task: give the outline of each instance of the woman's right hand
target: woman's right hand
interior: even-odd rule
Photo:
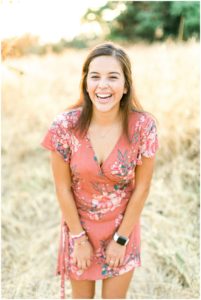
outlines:
[[[93,248],[90,242],[86,239],[86,235],[85,237],[81,238],[77,241],[74,242],[74,247],[72,255],[73,259],[73,264],[77,266],[80,269],[84,270],[88,268],[91,264],[91,262],[93,255]]]

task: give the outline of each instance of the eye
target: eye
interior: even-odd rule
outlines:
[[[96,75],[92,75],[94,76],[91,76],[91,78],[96,79],[100,77]]]
[[[115,76],[111,76],[108,78],[113,79],[117,79],[119,78]]]

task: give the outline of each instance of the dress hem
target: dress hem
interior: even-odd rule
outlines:
[[[98,278],[95,278],[85,277],[81,279],[76,277],[72,276],[66,274],[66,278],[64,279],[68,280],[72,280],[70,279],[80,281],[85,280],[89,280],[93,281],[102,280],[109,278],[120,276],[135,269],[136,268],[141,267],[141,263],[135,265],[130,268],[129,268],[123,272],[119,274],[110,276],[111,275],[102,276]],[[58,270],[55,275],[56,276],[60,276],[62,275]]]

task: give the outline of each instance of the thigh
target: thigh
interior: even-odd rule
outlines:
[[[72,293],[72,299],[92,299],[94,298],[95,290],[95,281],[89,280],[69,280],[71,281]]]
[[[126,298],[126,294],[134,272],[134,270],[131,271],[115,277],[111,277],[103,280],[102,289],[102,298],[105,299],[124,299]]]

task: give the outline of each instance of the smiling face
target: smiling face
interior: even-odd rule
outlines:
[[[123,71],[119,62],[115,57],[111,56],[98,56],[92,60],[89,66],[86,83],[88,84],[86,89],[88,93],[93,105],[93,109],[103,112],[107,112],[120,107],[120,101],[122,98],[123,94],[127,92],[127,90],[125,87],[125,79]]]

